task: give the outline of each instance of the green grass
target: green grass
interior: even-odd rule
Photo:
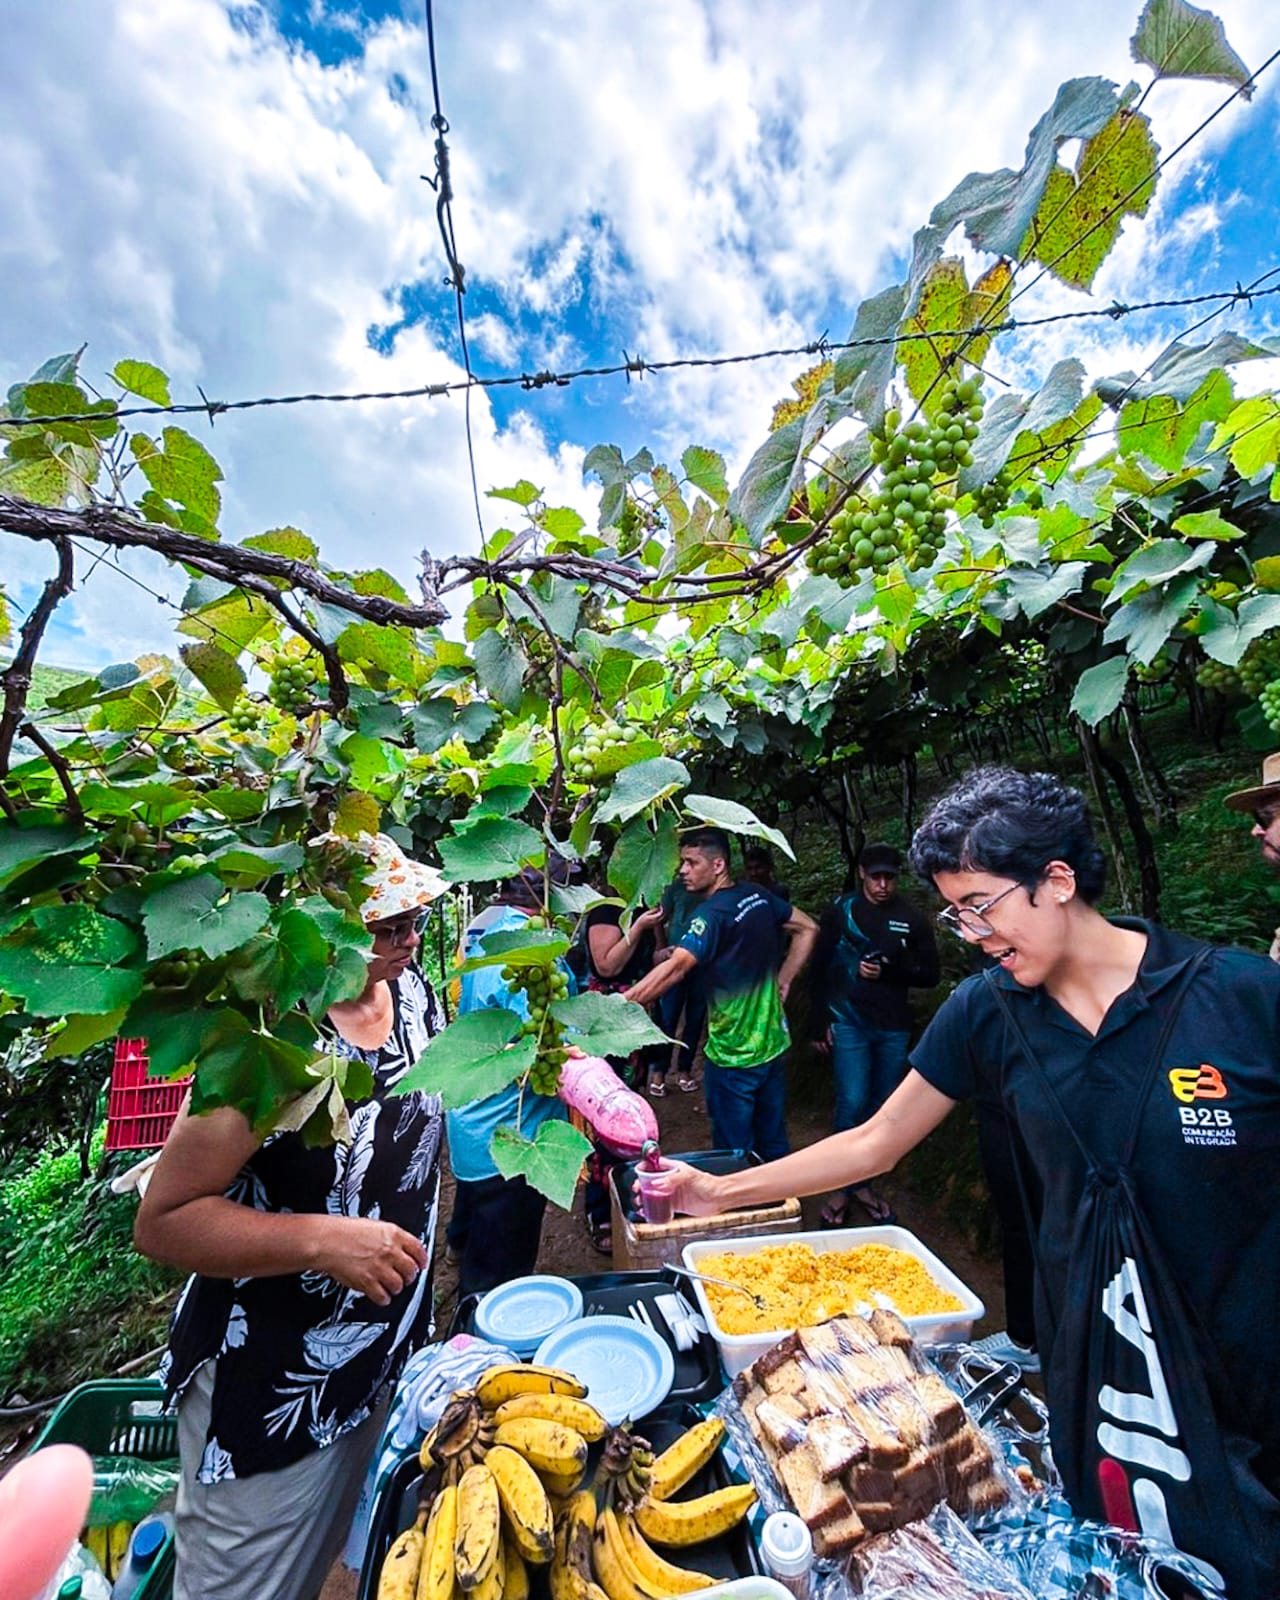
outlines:
[[[0,1181],[0,1401],[20,1390],[29,1400],[57,1393],[85,1379],[104,1374],[162,1342],[176,1276],[137,1255],[131,1239],[136,1197],[112,1195],[107,1178],[81,1179],[77,1151],[44,1152]],[[94,1171],[101,1171],[104,1133],[100,1129],[93,1146]]]

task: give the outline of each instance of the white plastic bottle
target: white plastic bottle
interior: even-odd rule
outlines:
[[[790,1512],[776,1512],[767,1517],[761,1530],[760,1553],[768,1574],[786,1587],[799,1600],[809,1600],[814,1553],[812,1537],[809,1529],[800,1517]]]
[[[111,1591],[111,1600],[132,1600],[150,1573],[173,1530],[173,1518],[167,1513],[145,1517],[134,1529],[126,1556],[117,1575]]]

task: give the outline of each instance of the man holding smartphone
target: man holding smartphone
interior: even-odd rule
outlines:
[[[905,1075],[912,1025],[907,993],[910,987],[931,987],[939,981],[939,958],[930,918],[898,892],[901,854],[887,843],[867,844],[858,859],[859,890],[844,893],[822,920],[822,936],[814,985],[813,1019],[817,1048],[830,1053],[835,1081],[835,1132],[866,1122],[889,1097]],[[869,1183],[834,1193],[821,1214],[826,1226],[843,1226],[853,1199],[877,1222],[894,1221],[893,1210]]]

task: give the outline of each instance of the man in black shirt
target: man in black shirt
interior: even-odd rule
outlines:
[[[822,921],[825,956],[815,987],[814,1021],[820,1049],[830,1050],[836,1089],[834,1128],[838,1132],[867,1121],[891,1094],[905,1075],[912,1024],[907,995],[910,987],[932,987],[939,979],[938,952],[929,918],[897,891],[902,857],[892,845],[868,844],[859,857],[860,890],[844,893]],[[837,1192],[822,1211],[828,1226],[844,1225],[850,1199],[856,1199],[875,1221],[893,1221],[892,1209],[870,1184]]]

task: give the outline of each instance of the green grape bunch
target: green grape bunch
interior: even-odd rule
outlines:
[[[474,758],[482,760],[487,759],[493,755],[501,738],[503,730],[501,719],[496,719],[484,734],[477,738],[466,740],[468,750]]]
[[[612,770],[605,759],[612,752],[636,741],[642,737],[641,729],[633,725],[623,727],[611,719],[600,725],[587,728],[580,744],[566,756],[566,768],[569,778],[582,783],[589,783],[608,775]]]
[[[263,715],[261,707],[254,701],[243,695],[238,697],[227,717],[228,726],[233,733],[246,734],[256,731],[262,725]]]
[[[1229,698],[1236,698],[1245,692],[1240,672],[1213,660],[1208,660],[1199,666],[1196,673],[1196,682],[1202,689],[1215,691]]]
[[[939,410],[932,422],[920,416],[904,425],[898,409],[886,411],[883,432],[871,435],[871,460],[882,469],[878,488],[870,497],[851,500],[836,513],[826,529],[827,537],[808,553],[809,570],[831,576],[845,588],[857,582],[863,573],[884,571],[900,558],[910,570],[931,567],[942,547],[959,471],[973,464],[972,445],[978,436],[984,405],[977,381],[967,378],[943,382],[939,392]]]
[[[525,994],[530,1016],[521,1026],[520,1036],[534,1037],[537,1043],[537,1052],[530,1073],[530,1085],[536,1093],[551,1097],[557,1092],[561,1066],[567,1057],[561,1027],[550,1013],[551,1004],[569,995],[569,975],[557,967],[537,966],[518,967],[507,964],[501,971],[502,980],[513,990]],[[543,918],[530,918],[527,925],[532,932],[545,926]]]
[[[286,712],[297,712],[312,703],[318,678],[314,666],[306,661],[277,655],[272,662],[268,698],[277,708]]]
[[[1274,679],[1265,686],[1258,697],[1260,707],[1267,723],[1272,732],[1280,734],[1280,679]]]
[[[1247,648],[1237,670],[1240,684],[1244,692],[1252,698],[1260,699],[1264,688],[1280,675],[1280,632],[1255,639]]]

